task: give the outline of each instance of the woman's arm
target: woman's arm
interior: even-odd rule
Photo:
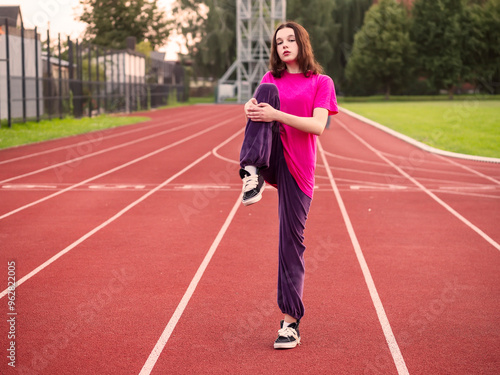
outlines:
[[[289,114],[275,109],[267,103],[263,103],[257,104],[251,100],[245,104],[245,111],[247,118],[253,120],[251,121],[264,122],[277,121],[281,123],[286,124],[304,132],[321,135],[325,128],[328,116],[328,110],[324,108],[315,108],[312,117],[301,117]]]

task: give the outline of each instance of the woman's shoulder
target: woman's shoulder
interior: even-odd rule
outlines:
[[[316,77],[316,81],[317,85],[322,87],[326,87],[328,88],[333,86],[334,85],[333,80],[331,77],[325,74],[317,74]]]
[[[275,78],[272,74],[272,73],[273,72],[269,71],[265,73],[261,81],[262,82],[274,82]]]
[[[327,81],[333,81],[331,77],[325,74],[316,74],[318,81],[322,81],[320,82]]]
[[[331,81],[333,82],[332,78],[329,76],[325,74],[319,73],[311,73],[309,70],[309,74],[307,74],[306,73],[305,78],[313,79],[312,80],[317,83],[322,83]]]

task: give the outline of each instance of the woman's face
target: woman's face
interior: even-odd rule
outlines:
[[[299,48],[295,36],[295,31],[291,28],[284,28],[279,30],[276,34],[276,41],[277,51],[279,56],[282,61],[286,64],[296,61],[298,54]]]

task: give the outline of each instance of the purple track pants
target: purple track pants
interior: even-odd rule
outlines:
[[[240,166],[254,165],[258,168],[265,181],[277,187],[279,199],[279,258],[278,291],[277,295],[278,305],[282,312],[300,320],[304,314],[304,306],[302,301],[305,271],[303,254],[305,250],[303,233],[311,202],[311,198],[301,191],[289,170],[286,162],[279,130],[280,124],[276,122],[265,123],[248,120],[246,127],[244,139],[240,154]],[[259,103],[264,102],[268,103],[276,109],[280,109],[279,93],[277,87],[273,84],[266,83],[259,86],[254,96]]]

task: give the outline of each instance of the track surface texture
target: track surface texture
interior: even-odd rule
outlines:
[[[261,202],[248,207],[241,206],[238,158],[244,130],[243,108],[239,105],[204,105],[148,112],[148,122],[0,151],[0,267],[1,276],[0,374],[283,374],[498,374],[500,367],[500,164],[462,160],[430,154],[346,114],[341,112],[319,139],[315,192],[306,228],[306,281],[304,295],[306,312],[301,324],[302,345],[292,350],[277,351],[272,348],[281,317],[276,301],[278,219],[276,190],[267,186]],[[8,289],[8,276],[16,278],[16,290]]]

